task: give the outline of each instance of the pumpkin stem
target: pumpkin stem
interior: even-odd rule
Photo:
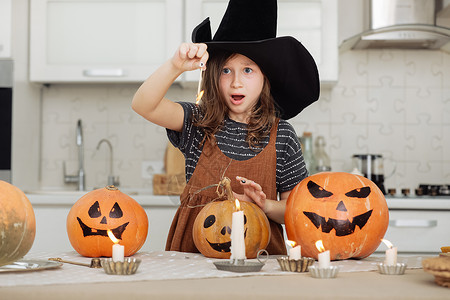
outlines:
[[[216,190],[216,192],[219,196],[220,197],[227,196],[225,197],[229,200],[234,200],[234,197],[233,192],[231,186],[231,180],[227,177],[222,177],[224,178],[220,181]],[[220,192],[219,191],[219,187],[221,187],[222,188]]]
[[[112,185],[109,185],[105,187],[106,189],[110,191],[114,191],[119,190],[116,186]]]

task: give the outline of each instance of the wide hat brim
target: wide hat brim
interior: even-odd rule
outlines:
[[[286,36],[257,41],[242,42],[216,41],[206,42],[210,55],[214,55],[215,51],[225,51],[242,54],[251,59],[257,64],[268,78],[271,86],[271,93],[275,101],[281,117],[286,120],[294,117],[319,98],[320,90],[319,76],[316,64],[310,53],[307,50],[299,41],[292,37]]]

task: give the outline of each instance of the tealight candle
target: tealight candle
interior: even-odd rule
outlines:
[[[119,240],[115,237],[111,230],[108,230],[107,233],[110,238],[113,242],[114,243],[112,247],[112,260],[115,262],[123,262],[124,260],[124,246],[119,244]]]
[[[232,217],[231,240],[231,259],[241,260],[246,258],[245,253],[244,227],[244,213],[240,209],[239,201],[236,199],[235,204],[236,202],[236,207],[237,211],[232,213]]]
[[[301,259],[301,246],[299,245],[296,246],[296,243],[293,241],[288,240],[288,241],[285,242],[291,247],[289,250],[289,259],[293,260],[297,260]]]
[[[329,250],[325,250],[322,240],[318,240],[316,243],[316,247],[319,251],[320,252],[318,255],[319,268],[329,268],[330,266],[330,252]]]
[[[386,254],[384,263],[387,265],[396,265],[397,263],[397,247],[394,247],[392,243],[387,240],[383,239],[382,240],[388,247],[388,248],[385,253]]]

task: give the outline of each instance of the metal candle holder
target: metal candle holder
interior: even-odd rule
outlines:
[[[251,262],[244,259],[232,259],[225,261],[219,261],[213,262],[217,269],[219,270],[235,272],[243,273],[248,272],[257,272],[261,270],[268,258],[268,252],[263,249],[258,251],[257,258],[258,262]],[[261,252],[266,254],[266,258],[263,260],[260,259]]]
[[[314,264],[315,260],[313,258],[307,257],[303,257],[299,259],[293,260],[295,259],[289,259],[288,257],[285,256],[277,258],[277,260],[282,270],[282,271],[299,272],[307,272],[310,266]]]
[[[331,278],[335,278],[337,275],[339,271],[339,267],[337,266],[332,266],[324,268],[320,268],[316,266],[310,266],[309,268],[309,272],[310,272],[312,277],[317,278],[326,279]]]
[[[399,263],[392,265],[388,265],[384,263],[380,263],[377,265],[380,273],[386,275],[402,275],[405,273],[406,267],[407,265],[404,263]]]
[[[101,264],[106,274],[113,275],[130,275],[135,274],[141,262],[141,260],[136,258],[124,258],[124,261],[113,261],[112,258],[101,259]]]

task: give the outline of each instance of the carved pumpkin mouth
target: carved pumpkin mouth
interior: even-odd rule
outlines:
[[[83,237],[90,236],[103,236],[108,237],[107,230],[99,229],[94,229],[90,227],[83,223],[83,222],[78,216],[77,219],[83,232]],[[121,239],[123,233],[129,222],[127,222],[111,230],[114,235],[117,239]]]
[[[352,223],[348,220],[341,220],[330,218],[326,221],[324,217],[312,212],[303,212],[311,221],[318,230],[321,227],[322,232],[329,233],[334,228],[337,236],[344,236],[353,234],[357,225],[361,230],[364,227],[371,215],[373,210],[371,210],[359,215],[354,217]]]
[[[231,251],[231,241],[226,242],[222,243],[212,243],[206,239],[206,240],[211,247],[212,248],[216,251],[220,252],[224,252],[226,253]],[[246,227],[244,234],[244,238],[246,237],[247,229]]]

